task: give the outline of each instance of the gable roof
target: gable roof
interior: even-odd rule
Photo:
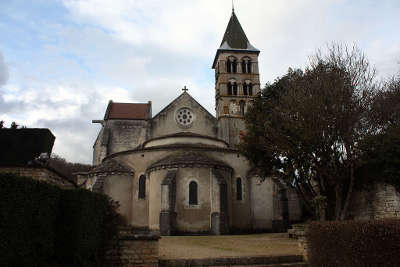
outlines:
[[[216,60],[220,52],[227,51],[236,51],[243,52],[243,51],[251,53],[255,53],[259,54],[260,52],[258,49],[251,45],[234,11],[232,11],[232,14],[226,29],[223,39],[217,52],[212,67],[215,68]]]
[[[184,92],[181,94],[176,98],[172,101],[164,108],[153,117],[153,119],[154,119],[167,110],[176,102],[180,99],[185,96],[187,96],[191,99],[204,110],[204,112],[212,118],[216,120],[215,116],[214,116],[198,102],[188,93],[186,92]]]
[[[151,117],[151,103],[116,103],[112,101],[110,101],[107,108],[104,118],[104,120],[113,119],[128,119],[141,120],[145,120]]]

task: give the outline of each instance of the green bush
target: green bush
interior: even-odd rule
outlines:
[[[60,191],[57,187],[41,182],[11,174],[0,174],[0,266],[38,266],[54,254],[55,229]]]
[[[400,220],[396,219],[384,219],[386,220],[366,221],[323,222],[315,222],[311,223],[307,232],[309,263],[311,267],[396,267],[400,266]]]
[[[75,266],[92,265],[99,266],[105,261],[104,256],[107,248],[112,239],[117,233],[117,226],[119,217],[115,211],[116,206],[107,196],[85,190],[67,190],[62,193],[61,197],[58,222],[61,222],[57,225],[56,256],[57,262],[61,262],[71,264]]]
[[[120,217],[116,212],[117,204],[104,195],[84,190],[63,190],[48,184],[12,174],[0,174],[0,266],[43,266],[45,262],[58,266],[102,266],[106,265],[105,252],[116,235]]]

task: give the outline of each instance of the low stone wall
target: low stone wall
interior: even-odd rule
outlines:
[[[35,180],[42,181],[58,186],[61,188],[68,189],[76,188],[77,186],[66,178],[49,167],[45,166],[0,166],[0,173],[13,173],[22,176],[30,177]]]
[[[308,259],[308,242],[306,238],[306,233],[308,225],[306,223],[304,224],[293,224],[291,229],[288,230],[288,234],[290,238],[293,238],[298,240],[298,245],[300,250],[301,250],[304,260],[307,261]]]
[[[349,217],[358,220],[383,219],[383,218],[400,217],[400,193],[396,191],[395,187],[391,185],[385,184],[378,184],[373,186],[370,190],[365,190],[360,192],[356,192],[353,196],[352,207],[349,212]]]
[[[118,240],[114,244],[114,245],[108,252],[107,257],[110,262],[110,266],[116,266],[129,267],[133,266],[144,267],[155,267],[159,265],[158,246],[158,241],[160,237],[159,233],[149,232],[138,232],[131,228],[121,228]]]

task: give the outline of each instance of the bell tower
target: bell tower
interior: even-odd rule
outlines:
[[[233,9],[232,14],[230,19],[220,46],[217,51],[212,67],[215,71],[215,85],[216,115],[218,122],[218,137],[228,143],[232,148],[240,142],[239,136],[240,132],[245,129],[245,125],[243,117],[252,100],[260,91],[260,85],[258,61],[259,50],[252,46],[246,36]]]

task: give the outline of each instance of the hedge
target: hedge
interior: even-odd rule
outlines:
[[[307,232],[308,250],[309,263],[311,267],[388,267],[396,267],[400,266],[400,219],[384,219],[386,220],[366,221],[323,222],[315,222],[311,223]]]
[[[42,263],[54,254],[54,249],[55,229],[57,217],[58,204],[60,196],[60,191],[57,187],[30,179],[21,177],[11,174],[0,174],[0,266],[35,266],[31,263]]]
[[[55,140],[55,136],[51,132],[49,129],[35,128],[7,129],[5,128],[0,128],[0,142],[2,145],[0,152],[0,162],[3,164],[26,164],[37,157],[42,153],[46,153],[51,154],[52,148]]]
[[[62,262],[74,265],[86,266],[90,264],[100,265],[105,260],[104,257],[109,241],[117,232],[116,223],[117,215],[114,211],[113,204],[103,195],[82,190],[72,190],[66,191],[61,195],[59,221],[60,222],[57,226],[56,255],[57,262]]]
[[[48,184],[12,174],[0,174],[0,266],[42,266],[46,263],[62,266],[101,266],[106,264],[105,253],[110,243],[117,232],[117,228],[120,221],[119,216],[116,211],[116,204],[104,195],[84,190],[64,190]]]

